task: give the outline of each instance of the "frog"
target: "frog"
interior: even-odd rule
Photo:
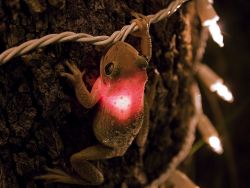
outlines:
[[[85,148],[81,151],[74,154],[70,157],[70,163],[74,171],[79,177],[75,177],[59,169],[46,168],[47,174],[35,177],[50,182],[57,182],[69,184],[86,185],[101,185],[104,181],[104,177],[101,171],[89,161],[100,160],[123,156],[126,152],[134,140],[142,152],[147,138],[149,127],[149,106],[153,104],[155,90],[159,76],[157,70],[150,91],[147,95],[144,94],[145,86],[148,79],[147,70],[148,64],[151,58],[152,49],[151,42],[151,38],[149,32],[149,19],[144,16],[138,16],[133,20],[139,28],[132,35],[140,38],[141,54],[131,45],[122,41],[115,42],[101,58],[100,67],[100,75],[94,83],[90,92],[87,88],[82,78],[86,71],[82,71],[73,63],[65,62],[70,72],[62,72],[61,76],[67,78],[74,88],[76,97],[80,104],[88,110],[98,104],[98,108],[93,123],[93,132],[99,144]]]

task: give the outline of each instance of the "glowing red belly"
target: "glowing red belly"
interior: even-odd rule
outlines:
[[[111,115],[117,118],[118,120],[123,121],[131,117],[135,114],[142,111],[143,106],[144,94],[144,87],[145,83],[139,83],[139,80],[133,78],[132,80],[132,78],[128,80],[121,80],[119,81],[115,84],[105,86],[102,92],[101,104],[101,108],[105,108],[105,110],[110,112],[110,116]]]

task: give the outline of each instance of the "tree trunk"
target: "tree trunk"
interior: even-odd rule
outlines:
[[[0,67],[0,187],[12,188],[54,187],[61,187],[68,188],[77,186],[64,184],[46,184],[42,181],[34,180],[34,176],[45,174],[45,167],[56,167],[71,172],[71,167],[69,161],[71,155],[98,142],[94,136],[92,128],[92,123],[95,116],[96,108],[88,110],[78,104],[74,92],[65,79],[61,78],[59,73],[64,71],[64,61],[68,60],[77,64],[82,69],[87,70],[84,79],[90,89],[99,74],[99,66],[101,57],[106,47],[98,47],[84,43],[69,42],[61,44],[54,44],[23,56],[14,58],[9,62]],[[129,187],[144,187],[165,172],[174,156],[178,154],[184,142],[188,128],[188,120],[193,114],[192,102],[189,90],[192,80],[192,72],[190,66],[192,50],[190,41],[191,31],[188,17],[193,16],[184,10],[188,7],[185,5],[171,17],[151,26],[150,31],[152,38],[152,57],[148,71],[149,78],[148,85],[152,84],[153,69],[157,68],[161,76],[160,81],[157,86],[156,97],[150,112],[150,129],[143,158],[143,165],[140,165],[139,149],[134,142],[123,156],[107,160],[93,161],[104,174],[105,182],[100,187],[119,187],[125,184]],[[42,37],[48,34],[66,31],[83,32],[95,35],[111,35],[114,31],[119,30],[133,19],[130,12],[135,11],[146,15],[153,14],[167,6],[172,0],[123,1],[97,0],[93,1],[73,0],[14,0],[12,1],[0,1],[0,52],[29,40]],[[138,41],[130,36],[126,41],[138,49]],[[138,167],[146,175],[144,180],[137,171]]]

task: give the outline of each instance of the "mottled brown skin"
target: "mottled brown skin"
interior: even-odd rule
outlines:
[[[137,80],[142,88],[142,91],[138,98],[138,103],[141,108],[134,114],[124,121],[120,121],[112,115],[110,113],[109,109],[101,105],[100,106],[94,121],[93,127],[94,133],[100,144],[85,149],[71,156],[70,161],[73,168],[78,174],[80,178],[73,177],[58,169],[48,169],[48,174],[37,177],[37,179],[41,179],[53,182],[59,182],[71,184],[90,185],[98,185],[103,183],[104,179],[103,174],[93,165],[88,160],[95,160],[106,159],[124,155],[130,145],[137,135],[136,142],[141,149],[145,144],[148,132],[148,105],[151,105],[154,97],[154,89],[158,79],[158,74],[155,78],[150,94],[144,98],[144,88],[147,78],[146,68],[151,56],[151,42],[149,32],[148,21],[144,18],[137,18],[135,21],[139,27],[139,30],[132,35],[142,38],[141,39],[141,50],[142,56],[139,55],[138,51],[128,44],[124,42],[117,42],[112,46],[101,60],[100,71],[100,76],[93,85],[91,92],[88,91],[82,79],[84,72],[81,72],[74,64],[66,63],[67,67],[70,69],[71,73],[62,73],[62,75],[70,80],[75,90],[78,101],[86,108],[91,108],[101,100],[103,91],[103,85],[107,85],[112,88],[118,81],[139,75],[140,80]]]

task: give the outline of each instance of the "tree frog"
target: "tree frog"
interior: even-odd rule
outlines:
[[[148,116],[149,110],[148,105],[152,105],[154,89],[158,79],[153,82],[151,91],[148,95],[148,100],[144,99],[144,91],[147,80],[147,75],[146,68],[151,57],[151,39],[149,33],[149,20],[145,17],[138,17],[134,20],[140,29],[131,35],[141,38],[141,54],[133,47],[128,43],[119,41],[112,45],[108,50],[106,54],[102,57],[100,65],[100,76],[95,82],[90,92],[88,91],[82,78],[85,72],[81,72],[76,65],[67,62],[66,65],[69,69],[71,73],[62,72],[62,76],[69,79],[74,88],[76,96],[81,105],[86,108],[91,108],[98,103],[99,107],[93,125],[93,130],[96,137],[100,144],[89,147],[77,153],[73,154],[69,159],[74,171],[78,174],[80,178],[73,177],[58,169],[47,169],[48,173],[36,178],[54,182],[59,182],[71,184],[92,185],[99,185],[103,183],[104,179],[103,174],[92,164],[88,161],[96,160],[107,159],[124,155],[131,143],[136,137],[136,142],[139,147],[143,147],[148,133]]]

